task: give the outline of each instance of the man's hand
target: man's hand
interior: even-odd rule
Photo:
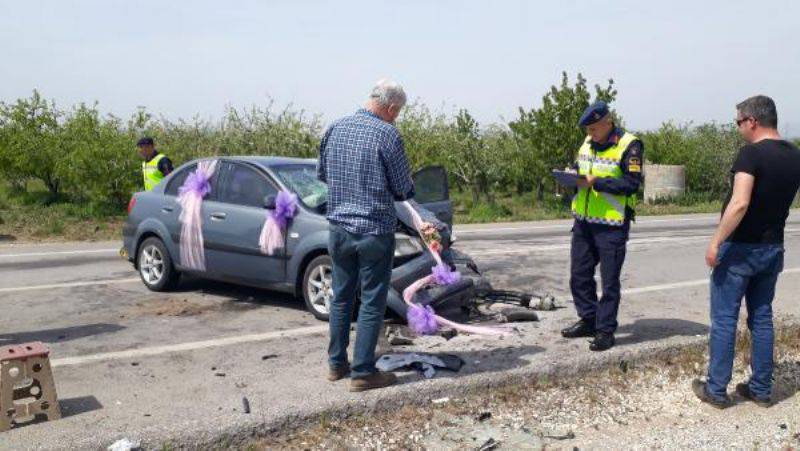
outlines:
[[[708,246],[705,258],[707,266],[713,268],[718,265],[717,257],[718,255],[720,244],[716,240],[712,239]]]
[[[583,178],[579,178],[577,184],[578,188],[588,188],[593,186],[597,178],[597,176],[591,175],[587,175],[585,179]]]

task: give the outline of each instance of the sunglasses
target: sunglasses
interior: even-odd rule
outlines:
[[[740,119],[736,119],[735,122],[737,126],[737,127],[742,125],[741,124],[749,120],[754,119],[751,117],[747,117]]]

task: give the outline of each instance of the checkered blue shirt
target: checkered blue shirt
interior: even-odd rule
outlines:
[[[337,225],[352,233],[377,235],[393,233],[397,224],[394,200],[405,200],[414,196],[414,187],[402,139],[395,126],[382,120],[376,115],[362,108],[353,115],[340,119],[332,124],[325,133],[320,144],[320,155],[318,167],[318,178],[329,185],[327,216],[330,223]]]

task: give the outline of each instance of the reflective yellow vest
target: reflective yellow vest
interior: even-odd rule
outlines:
[[[592,188],[579,188],[571,204],[572,213],[576,218],[587,222],[619,226],[624,224],[626,207],[633,209],[636,203],[636,193],[629,196],[623,195],[617,195],[597,191]],[[616,144],[605,150],[596,152],[591,147],[591,139],[587,137],[578,152],[578,159],[579,175],[593,175],[599,177],[622,178],[623,174],[621,164],[623,154],[629,145],[639,138],[626,131]]]
[[[145,191],[151,191],[165,176],[158,168],[158,162],[165,156],[162,154],[158,154],[149,161],[143,162],[142,167]]]

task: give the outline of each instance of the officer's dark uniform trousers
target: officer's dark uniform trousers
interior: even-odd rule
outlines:
[[[617,317],[621,295],[621,287],[620,276],[626,253],[626,245],[629,235],[630,221],[626,220],[622,226],[615,226],[591,223],[576,219],[572,231],[570,288],[579,317],[590,324],[594,324],[597,332],[614,333],[618,326]],[[599,263],[602,288],[602,297],[598,300],[596,282],[594,278],[595,268]]]

